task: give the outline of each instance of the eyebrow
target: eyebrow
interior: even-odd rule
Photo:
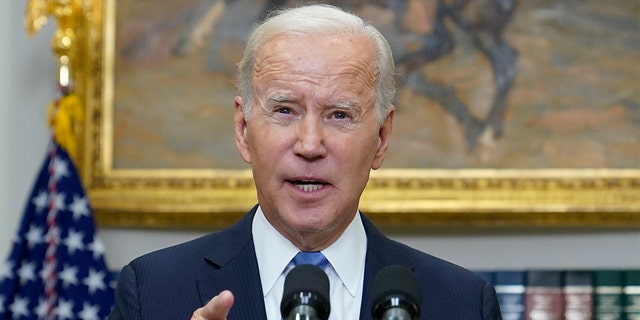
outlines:
[[[349,100],[345,100],[343,101],[339,101],[335,103],[332,103],[333,106],[343,109],[353,109],[357,107],[358,105],[355,101]]]
[[[272,94],[268,99],[269,101],[282,102],[286,102],[291,101],[291,98],[288,96],[284,94]]]
[[[331,103],[330,106],[346,110],[353,109],[357,109],[359,104],[355,101],[351,100],[342,100],[344,101],[339,101]],[[270,96],[269,96],[268,100],[280,103],[293,101],[291,97],[287,95],[280,93],[275,93]]]

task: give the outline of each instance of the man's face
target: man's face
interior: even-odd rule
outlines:
[[[236,97],[235,125],[237,146],[243,159],[251,165],[261,207],[270,223],[297,246],[306,250],[319,250],[331,244],[343,231],[357,212],[360,196],[367,182],[370,170],[379,168],[386,152],[391,131],[393,108],[381,127],[374,109],[376,84],[378,77],[373,42],[361,36],[331,35],[304,36],[280,35],[265,43],[257,52],[253,78],[253,105],[249,119],[244,118],[242,98]]]

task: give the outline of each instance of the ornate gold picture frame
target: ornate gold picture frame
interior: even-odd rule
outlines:
[[[430,169],[424,168],[389,168],[373,172],[361,202],[361,210],[382,226],[407,228],[460,226],[465,227],[564,227],[633,228],[640,226],[640,168],[555,168],[497,169],[488,167],[482,168]],[[114,74],[115,64],[116,0],[72,2],[70,14],[63,17],[74,32],[74,41],[69,48],[70,68],[75,90],[85,104],[86,120],[78,134],[81,149],[77,161],[98,222],[101,226],[171,228],[213,228],[226,226],[237,219],[255,204],[256,200],[250,169],[200,168],[119,168],[114,165]],[[640,153],[640,137],[635,137],[635,141]]]

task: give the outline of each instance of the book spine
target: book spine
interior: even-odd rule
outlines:
[[[593,272],[594,286],[594,320],[623,320],[622,309],[622,272],[618,270],[596,270]]]
[[[623,277],[624,281],[623,294],[623,313],[626,320],[640,320],[640,270],[625,270]]]
[[[527,272],[527,284],[525,290],[525,306],[526,320],[564,320],[564,303],[562,287],[562,272],[558,271],[540,271],[536,270]]]
[[[594,290],[592,277],[592,273],[589,271],[566,271],[564,274],[564,285],[563,289],[564,297],[565,309],[564,311],[566,320],[593,320],[593,296]]]
[[[497,271],[494,276],[494,285],[501,310],[502,320],[525,320],[525,271]]]

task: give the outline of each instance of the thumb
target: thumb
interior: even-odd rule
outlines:
[[[196,310],[192,315],[191,320],[225,320],[234,302],[234,296],[230,291],[226,290],[211,299],[206,305]]]

